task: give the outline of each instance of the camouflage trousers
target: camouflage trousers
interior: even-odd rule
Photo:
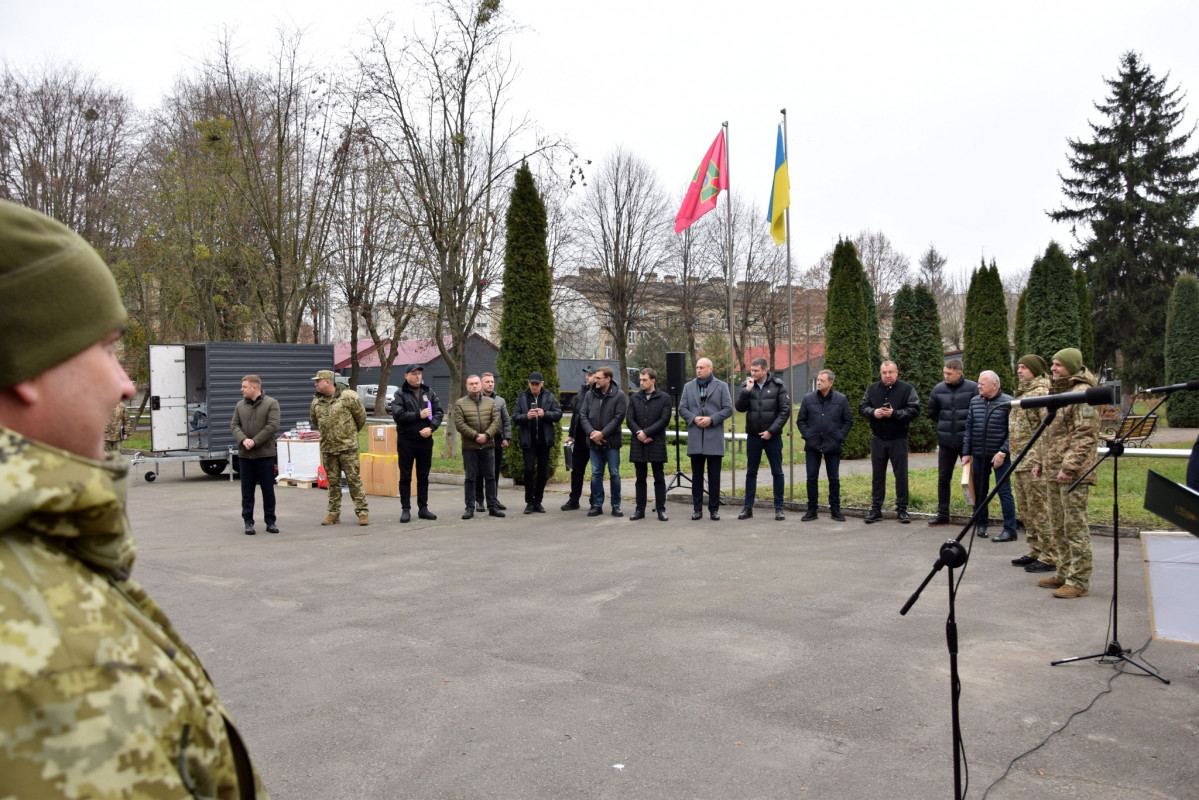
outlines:
[[[1045,482],[1047,487],[1050,529],[1053,534],[1054,547],[1057,557],[1057,577],[1066,583],[1088,591],[1092,570],[1092,549],[1087,511],[1089,486],[1081,484],[1071,493],[1067,493],[1070,484],[1051,480]]]
[[[120,451],[122,443],[120,440],[105,440],[104,449],[104,453],[116,452]]]
[[[1031,472],[1023,471],[1013,474],[1013,483],[1021,519],[1025,527],[1029,551],[1028,555],[1044,563],[1053,565],[1057,563],[1048,508],[1048,496],[1049,488],[1046,480],[1033,477]]]
[[[342,500],[341,483],[341,474],[344,472],[356,515],[368,514],[368,506],[361,478],[359,454],[357,450],[337,453],[321,452],[322,462],[328,482],[328,497],[327,512],[333,514],[339,514]]]

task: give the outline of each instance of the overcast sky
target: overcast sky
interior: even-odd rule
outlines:
[[[986,5],[962,2],[769,2],[504,0],[510,16],[529,28],[511,43],[523,71],[513,99],[544,131],[568,136],[582,156],[598,161],[620,144],[653,165],[668,192],[679,197],[722,122],[728,120],[732,189],[765,209],[771,185],[778,110],[787,107],[792,191],[792,261],[797,269],[809,267],[843,235],[867,228],[882,231],[914,264],[931,242],[948,258],[951,270],[970,270],[986,255],[1006,274],[1024,271],[1053,238],[1072,247],[1069,230],[1048,220],[1044,211],[1061,203],[1058,170],[1066,169],[1067,137],[1089,138],[1088,120],[1100,119],[1092,104],[1104,97],[1124,51],[1138,51],[1157,74],[1193,97],[1199,89],[1199,4],[1185,1],[1018,0]],[[155,107],[178,73],[195,67],[227,25],[247,62],[265,64],[281,24],[306,29],[306,52],[316,61],[344,62],[367,20],[390,15],[403,29],[430,16],[425,5],[410,0],[322,2],[307,0],[207,0],[195,3],[0,0],[0,55],[18,69],[69,59],[131,95],[142,109]],[[1187,127],[1199,119],[1189,108]]]

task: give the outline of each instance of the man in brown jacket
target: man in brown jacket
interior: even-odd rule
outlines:
[[[462,450],[465,474],[464,488],[466,509],[461,519],[472,519],[475,513],[475,491],[476,481],[480,475],[484,481],[486,501],[489,516],[504,517],[504,512],[499,509],[496,490],[495,460],[492,452],[495,446],[495,440],[501,429],[501,418],[494,400],[483,393],[481,380],[478,375],[469,375],[466,380],[467,394],[457,400],[453,406],[452,415],[455,427],[462,439]]]
[[[231,423],[231,431],[238,444],[238,457],[242,499],[242,513],[246,535],[255,535],[254,519],[255,487],[261,487],[264,519],[267,533],[277,533],[274,488],[277,470],[277,450],[275,438],[280,422],[280,407],[278,401],[262,393],[260,376],[251,374],[244,377],[241,383],[242,399],[235,407]]]

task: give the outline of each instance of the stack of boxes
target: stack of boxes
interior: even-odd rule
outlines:
[[[368,427],[368,452],[360,455],[360,470],[365,493],[370,496],[399,497],[399,471],[397,450],[396,429],[395,425],[376,425]],[[416,494],[414,469],[412,477],[412,495]]]

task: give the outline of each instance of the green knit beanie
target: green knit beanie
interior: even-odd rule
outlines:
[[[1032,372],[1034,376],[1040,376],[1045,374],[1049,370],[1043,358],[1035,354],[1030,354],[1020,358],[1017,364],[1023,364]]]
[[[3,312],[0,316],[0,387],[9,387],[34,377],[86,350],[125,324],[127,317],[114,277],[99,255],[84,239],[54,219],[20,205],[0,200],[0,298],[3,302]]]
[[[1069,371],[1070,375],[1076,375],[1083,369],[1083,362],[1082,355],[1079,349],[1075,348],[1066,348],[1057,352],[1053,358],[1061,363]]]

